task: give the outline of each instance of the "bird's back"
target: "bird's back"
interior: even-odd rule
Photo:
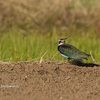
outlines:
[[[86,58],[90,56],[90,55],[83,52],[79,50],[75,47],[69,44],[62,44],[64,45],[59,45],[58,48],[59,52],[64,56],[66,56],[66,58],[75,59],[88,59]]]

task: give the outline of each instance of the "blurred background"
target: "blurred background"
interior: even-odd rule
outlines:
[[[58,39],[68,37],[70,34],[71,36],[67,41],[66,39],[66,43],[73,45],[79,49],[87,53],[92,55],[92,57],[89,57],[89,61],[87,62],[100,62],[100,10],[100,0],[48,0],[1,0],[0,3],[0,60],[3,61],[16,62],[23,61],[33,61],[40,60],[41,56],[45,55],[44,56],[43,58],[47,60],[67,60],[58,53],[57,52],[57,45],[53,44],[56,43]]]

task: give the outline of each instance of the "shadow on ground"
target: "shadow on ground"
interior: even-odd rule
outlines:
[[[99,64],[91,63],[85,63],[81,62],[77,62],[75,63],[71,63],[74,65],[86,67],[89,67],[100,66]]]
[[[92,63],[85,63],[77,61],[73,62],[71,62],[71,64],[79,66],[88,67],[100,66],[100,64]]]

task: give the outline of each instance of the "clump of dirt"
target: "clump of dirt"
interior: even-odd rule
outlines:
[[[66,100],[99,100],[100,96],[100,65],[94,64],[87,64],[75,65],[69,64],[66,62],[60,63],[62,62],[46,61],[45,61],[40,64],[39,62],[30,62],[12,63],[0,63],[0,86],[1,84],[0,91],[0,99],[5,100],[29,100],[61,100],[59,99]]]

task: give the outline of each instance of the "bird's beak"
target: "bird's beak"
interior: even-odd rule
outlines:
[[[70,37],[71,37],[71,35],[69,36],[68,37],[63,40],[65,40]]]

